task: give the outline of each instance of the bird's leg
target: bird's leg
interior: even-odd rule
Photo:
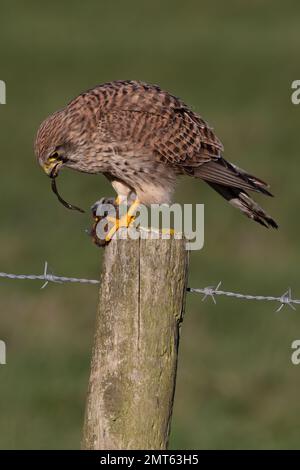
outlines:
[[[128,227],[133,220],[135,219],[135,215],[136,211],[140,205],[139,199],[135,199],[133,203],[129,206],[129,208],[125,214],[118,218],[107,216],[108,221],[113,223],[105,238],[105,242],[109,242],[120,227]],[[119,195],[116,200],[116,204],[118,204],[117,200],[122,202],[122,197],[121,199]]]
[[[118,195],[115,200],[115,204],[118,206],[123,202],[124,198],[123,196],[119,195]]]

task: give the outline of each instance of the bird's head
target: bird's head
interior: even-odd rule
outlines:
[[[58,174],[62,166],[70,166],[74,161],[72,149],[73,145],[66,140],[66,123],[62,111],[53,114],[43,121],[38,130],[35,142],[35,152],[38,162],[47,175],[52,178],[55,178]]]
[[[47,118],[40,126],[38,130],[34,146],[35,150],[35,154],[39,164],[52,181],[52,190],[57,196],[59,200],[65,207],[83,212],[81,209],[68,203],[62,199],[57,190],[55,179],[63,166],[68,166],[76,169],[77,160],[76,157],[76,145],[71,143],[66,137],[66,130],[68,131],[70,137],[70,127],[67,126],[66,117],[67,117],[63,111],[58,111]]]
[[[54,178],[57,176],[60,169],[64,164],[67,164],[68,160],[65,153],[64,146],[60,145],[53,148],[45,155],[41,160],[39,157],[39,162],[42,167],[48,176]]]

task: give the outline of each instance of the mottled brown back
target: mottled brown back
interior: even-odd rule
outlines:
[[[223,148],[222,144],[205,121],[198,115],[190,110],[181,100],[162,90],[157,86],[135,81],[115,81],[98,86],[84,93],[71,103],[71,107],[77,107],[80,103],[90,108],[91,112],[98,108],[97,119],[102,141],[119,143],[122,147],[126,144],[134,151],[138,152],[142,148],[150,148],[160,161],[174,163],[179,165],[196,166],[212,159],[218,158]]]

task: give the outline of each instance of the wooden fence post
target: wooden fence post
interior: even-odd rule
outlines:
[[[175,388],[180,324],[183,316],[185,297],[188,261],[188,254],[185,248],[185,241],[172,238],[168,240],[112,240],[105,250],[100,288],[96,327],[86,408],[82,444],[83,449],[125,450],[130,449],[167,449]]]

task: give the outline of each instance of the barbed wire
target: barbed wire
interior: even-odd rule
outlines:
[[[203,294],[202,301],[205,301],[208,297],[212,298],[213,302],[216,304],[215,296],[218,295],[237,298],[246,300],[267,301],[279,302],[280,304],[276,311],[277,312],[281,311],[284,306],[287,305],[294,310],[296,309],[294,304],[300,304],[300,299],[292,299],[291,287],[279,297],[275,296],[267,296],[257,295],[243,294],[236,292],[225,291],[218,289],[221,285],[221,280],[216,287],[210,286],[203,288],[187,288],[187,292]]]
[[[42,280],[46,281],[41,287],[41,289],[45,288],[49,282],[58,283],[76,283],[95,284],[99,284],[100,281],[98,280],[79,278],[60,276],[58,276],[48,272],[48,264],[49,263],[45,262],[43,274],[39,275],[34,275],[12,274],[8,273],[0,272],[0,278],[4,278],[24,280]]]
[[[216,305],[216,300],[215,296],[226,296],[245,300],[268,301],[281,303],[275,312],[281,311],[284,306],[288,306],[294,310],[296,310],[295,305],[300,303],[300,299],[293,299],[292,296],[291,288],[289,288],[280,296],[268,296],[245,294],[234,292],[220,290],[221,281],[215,286],[209,286],[202,288],[195,288],[187,287],[187,292],[194,293],[203,294],[202,301],[204,301],[208,298],[211,298]],[[23,280],[38,280],[45,281],[41,287],[43,289],[50,283],[69,283],[94,284],[99,284],[100,280],[60,276],[54,275],[48,271],[48,263],[45,262],[43,273],[38,275],[30,274],[32,275],[6,273],[4,272],[0,272],[0,278],[16,279]]]

